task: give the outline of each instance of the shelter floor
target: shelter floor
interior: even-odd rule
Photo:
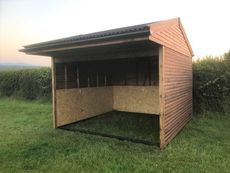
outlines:
[[[91,118],[74,123],[60,127],[62,129],[73,131],[78,131],[96,135],[104,136],[108,137],[117,138],[122,140],[126,140],[139,143],[152,144],[159,144],[159,116],[157,115],[137,113],[133,113],[116,111],[105,113]]]

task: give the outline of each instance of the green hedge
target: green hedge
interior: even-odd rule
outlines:
[[[197,61],[193,62],[193,91],[194,111],[196,112],[209,111],[230,112],[230,51],[223,56],[215,57],[207,57]]]
[[[12,96],[21,97],[27,99],[35,99],[45,97],[50,97],[51,95],[51,69],[49,68],[39,68],[35,69],[29,69],[17,70],[1,71],[0,74],[0,95],[3,96]]]

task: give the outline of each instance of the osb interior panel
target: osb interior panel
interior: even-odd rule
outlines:
[[[57,126],[61,126],[67,124],[80,120],[101,114],[112,110],[113,102],[113,96],[112,87],[96,87],[92,88],[72,89],[66,89],[56,90],[56,96]]]
[[[113,86],[113,101],[114,99],[113,105],[113,109],[121,111],[134,112],[144,113],[159,114],[159,87],[157,86]]]
[[[172,140],[185,125],[191,118],[192,114],[192,58],[177,52],[169,48],[165,47],[164,48],[163,73],[163,83],[164,97],[163,95],[164,100],[163,104],[164,108],[164,120],[163,118],[164,123],[163,131],[163,137],[161,143],[161,147],[163,147]]]
[[[154,114],[159,114],[159,86],[112,86],[110,87],[95,87],[91,88],[71,89],[62,89],[56,90],[56,118],[57,126],[61,126],[67,124],[81,120],[95,116],[112,110],[117,110],[121,111],[134,112]]]

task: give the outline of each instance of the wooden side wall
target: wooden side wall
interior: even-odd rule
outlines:
[[[56,117],[57,127],[78,121],[84,119],[98,115],[104,113],[111,111],[113,106],[113,94],[112,87],[91,87],[93,88],[71,89],[62,89],[56,90]]]
[[[187,56],[172,49],[167,47],[162,47],[162,70],[161,75],[162,73],[162,89],[161,93],[163,94],[162,104],[163,108],[161,110],[160,126],[161,130],[160,137],[161,135],[160,147],[162,148],[172,140],[185,125],[191,118],[192,114],[192,60],[191,56]]]
[[[132,112],[144,113],[155,114],[159,114],[159,96],[158,98],[159,92],[159,87],[157,86],[113,86],[113,100],[114,100],[113,104],[113,108],[114,110]]]

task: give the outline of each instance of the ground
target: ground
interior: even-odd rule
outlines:
[[[92,173],[101,172],[171,172],[187,172],[229,172],[230,168],[230,116],[218,113],[207,113],[193,118],[190,122],[176,138],[162,151],[156,146],[152,146],[113,139],[52,128],[51,103],[35,101],[37,102],[22,101],[6,98],[0,100],[0,173],[17,172],[34,172],[38,173],[51,172],[88,172]]]

